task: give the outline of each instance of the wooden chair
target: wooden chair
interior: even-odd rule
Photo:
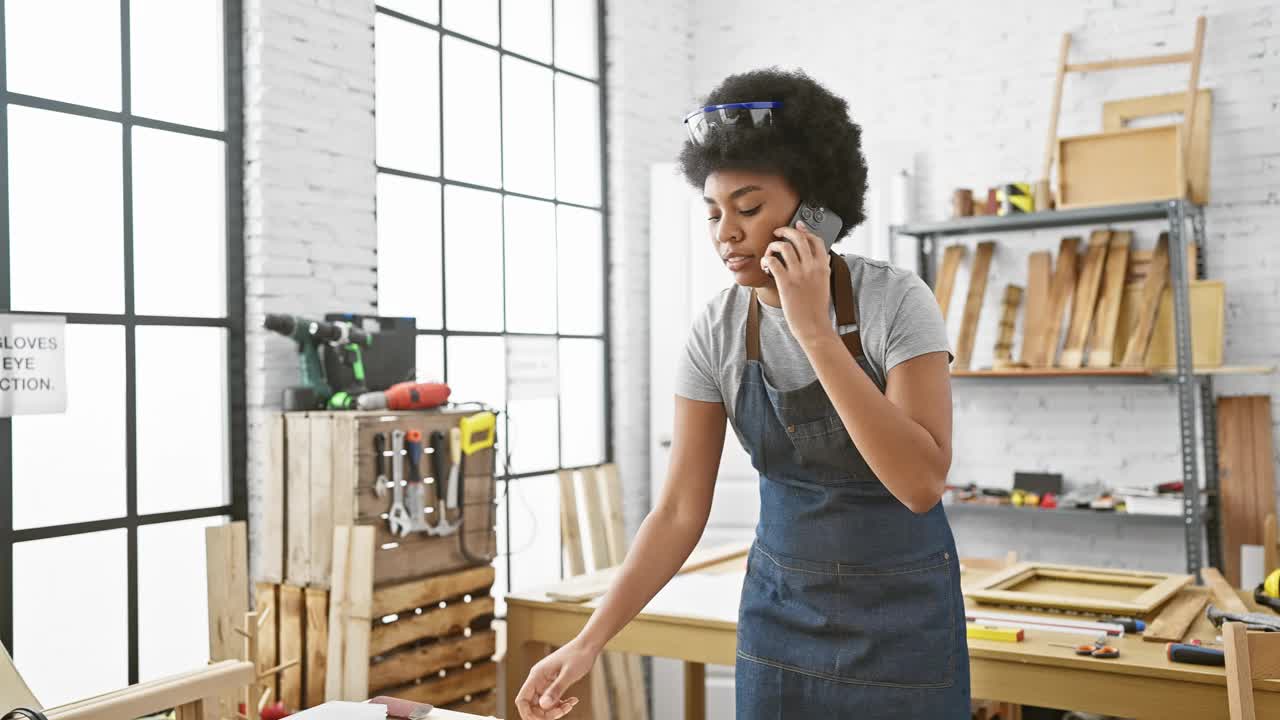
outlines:
[[[138,684],[123,689],[49,709],[42,708],[17,671],[7,651],[0,646],[0,714],[19,706],[40,710],[51,720],[128,720],[176,708],[176,720],[218,720],[216,696],[243,691],[257,681],[253,662],[228,660],[215,663],[198,670]],[[257,719],[258,712],[251,710],[251,718]]]
[[[615,465],[607,464],[575,470],[564,470],[559,473],[562,542],[568,575],[573,576],[606,569],[621,564],[627,552],[620,483]],[[647,699],[640,660],[637,656],[607,651],[590,675],[593,717],[608,719],[610,704],[620,720],[648,720]],[[589,540],[590,552],[585,547],[584,538]]]
[[[1260,632],[1248,632],[1244,623],[1228,622],[1222,625],[1226,670],[1229,711],[1231,720],[1257,720],[1253,698],[1253,679],[1280,679],[1280,633]]]

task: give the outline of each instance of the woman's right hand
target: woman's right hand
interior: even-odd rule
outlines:
[[[556,720],[567,715],[579,701],[576,697],[561,699],[564,692],[589,672],[594,665],[599,653],[585,647],[575,639],[569,644],[561,647],[536,664],[531,670],[516,698],[516,704],[522,720]]]

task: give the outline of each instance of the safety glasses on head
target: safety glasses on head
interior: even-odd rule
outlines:
[[[776,101],[762,101],[757,102],[729,103],[707,106],[689,113],[684,119],[690,141],[697,145],[703,144],[712,130],[717,127],[742,129],[773,126],[773,110],[781,107],[783,103]]]

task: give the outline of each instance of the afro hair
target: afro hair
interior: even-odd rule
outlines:
[[[725,169],[776,173],[784,177],[801,198],[816,202],[834,211],[844,222],[839,234],[841,238],[864,220],[864,197],[867,185],[867,170],[861,147],[861,128],[849,119],[847,102],[799,70],[791,71],[769,68],[728,76],[705,99],[703,106],[735,102],[780,101],[783,105],[773,113],[773,126],[751,129],[711,130],[702,145],[686,140],[679,157],[682,172],[689,183],[700,191],[710,173]]]

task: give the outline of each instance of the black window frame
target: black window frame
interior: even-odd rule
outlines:
[[[65,315],[68,324],[111,325],[125,328],[126,512],[123,517],[15,530],[13,512],[13,439],[11,418],[0,418],[0,641],[15,657],[21,648],[14,648],[14,604],[13,547],[17,543],[117,529],[127,530],[127,663],[129,684],[139,683],[138,529],[143,526],[217,516],[246,521],[248,515],[244,234],[243,191],[243,109],[242,0],[223,0],[224,129],[218,131],[134,115],[131,106],[130,0],[120,0],[121,110],[111,111],[14,92],[7,89],[5,0],[0,0],[0,175],[6,179],[6,191],[0,194],[0,313]],[[8,106],[15,105],[116,122],[122,130],[122,172],[124,287],[124,314],[28,312],[11,304],[8,174]],[[203,318],[135,314],[134,308],[132,127],[146,127],[225,142],[226,316]],[[226,329],[228,420],[227,428],[229,503],[217,506],[151,514],[137,513],[136,330],[140,326],[213,327]]]
[[[497,193],[503,198],[515,197],[601,212],[602,253],[602,328],[599,334],[548,333],[512,332],[507,330],[506,301],[502,306],[502,329],[491,331],[450,330],[448,326],[447,291],[441,282],[441,328],[417,329],[417,335],[441,337],[442,373],[448,383],[449,337],[533,337],[563,339],[600,340],[603,344],[603,400],[604,444],[603,463],[614,462],[611,289],[609,284],[611,258],[608,109],[607,93],[606,2],[596,0],[596,46],[597,76],[592,78],[559,66],[555,62],[555,24],[556,0],[550,0],[552,61],[543,61],[505,48],[503,44],[502,19],[503,0],[495,0],[498,14],[498,41],[490,43],[445,27],[443,0],[438,0],[435,23],[375,3],[375,12],[439,33],[437,52],[440,173],[435,175],[402,170],[375,163],[375,173],[437,183],[441,191],[441,278],[447,272],[444,189],[451,186]],[[545,197],[505,189],[504,143],[499,142],[499,182],[496,187],[448,178],[445,174],[444,81],[444,38],[453,38],[498,52],[499,129],[503,128],[503,58],[508,56],[551,70],[553,81],[557,73],[596,85],[599,99],[600,202],[598,206],[563,200],[555,196]],[[511,518],[509,496],[510,482],[578,468],[563,465],[563,440],[562,436],[557,445],[557,467],[510,474],[501,466],[495,480],[501,484],[504,509],[503,523],[509,530]],[[507,583],[512,578],[511,533],[507,532],[499,556],[505,558]],[[503,269],[501,281],[506,286],[505,219],[502,239]],[[509,420],[503,412],[503,425],[509,439]],[[557,424],[561,422],[561,410],[557,393]],[[552,91],[552,116],[556,112],[555,95]],[[559,559],[563,576],[564,554],[562,550]]]

